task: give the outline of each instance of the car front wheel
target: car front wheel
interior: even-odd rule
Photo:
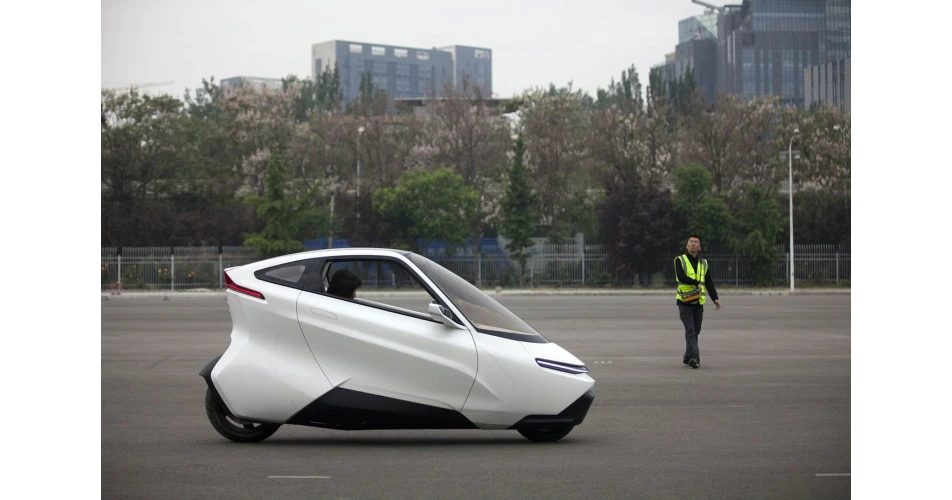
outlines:
[[[540,442],[555,442],[566,436],[575,427],[573,426],[564,427],[552,429],[519,429],[518,432],[529,440]]]

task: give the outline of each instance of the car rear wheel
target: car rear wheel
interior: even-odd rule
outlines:
[[[209,388],[206,393],[205,406],[207,417],[216,431],[223,436],[235,442],[260,442],[274,434],[279,428],[280,424],[254,422],[236,419],[228,415],[219,399]]]
[[[555,442],[566,436],[574,427],[574,425],[571,426],[551,429],[531,429],[529,428],[517,430],[520,434],[530,440],[540,442]]]

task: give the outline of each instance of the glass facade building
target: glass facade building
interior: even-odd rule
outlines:
[[[386,90],[391,97],[403,99],[445,95],[444,84],[460,85],[467,74],[471,86],[478,86],[484,95],[492,96],[492,50],[488,48],[462,46],[434,47],[430,49],[349,41],[335,40],[312,45],[311,64],[311,76],[314,81],[325,71],[330,71],[336,66],[339,72],[344,102],[353,100],[358,96],[361,76],[369,73],[376,88]]]
[[[711,12],[695,16],[679,21],[679,44],[693,40],[704,39],[716,39],[717,35],[717,17],[715,13]]]
[[[730,93],[740,93],[749,98],[766,95],[779,95],[784,103],[802,107],[804,103],[804,70],[824,59],[826,51],[827,0],[746,0],[739,6],[728,6],[718,15],[718,30],[723,36],[718,37],[718,90]]]
[[[697,78],[699,84],[705,87],[709,99],[717,92],[740,94],[750,98],[766,95],[778,95],[785,104],[806,107],[806,91],[818,92],[822,95],[849,96],[849,64],[843,63],[850,58],[850,0],[743,0],[742,3],[710,8],[704,15],[694,16],[679,22],[679,41],[674,62],[666,65],[673,67],[678,77],[688,65],[697,70],[703,66],[704,82]],[[712,45],[710,52],[699,46],[703,41]],[[820,89],[824,85],[837,87]]]

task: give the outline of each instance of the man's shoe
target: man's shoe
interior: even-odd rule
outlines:
[[[692,358],[689,363],[691,367],[695,369],[699,367],[699,361],[696,359]]]

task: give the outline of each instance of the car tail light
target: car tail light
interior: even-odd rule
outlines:
[[[264,296],[259,292],[243,287],[234,283],[234,282],[229,276],[227,271],[224,272],[224,277],[227,288],[228,288],[237,292],[249,295],[253,297],[258,298],[264,300]]]

